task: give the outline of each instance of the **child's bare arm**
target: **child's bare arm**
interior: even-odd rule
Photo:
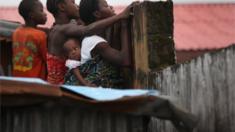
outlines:
[[[72,69],[73,72],[80,83],[85,86],[96,87],[98,87],[96,85],[89,82],[84,79],[81,74],[78,68],[76,68]]]
[[[86,26],[82,25],[71,24],[67,24],[64,29],[65,29],[64,31],[66,35],[66,36],[81,37],[81,36],[94,33],[101,29],[103,29],[109,26],[122,19],[125,19],[129,17],[131,13],[131,9],[134,5],[138,4],[138,2],[134,2],[126,8],[123,12],[119,14],[102,20],[98,21]]]

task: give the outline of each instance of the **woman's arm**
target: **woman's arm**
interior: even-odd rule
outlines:
[[[99,30],[103,29],[109,26],[122,19],[127,19],[130,15],[132,13],[130,13],[133,6],[138,4],[140,2],[134,2],[126,8],[123,12],[119,14],[102,20],[98,21],[86,26],[82,25],[70,24],[68,24],[65,26],[63,31],[65,32],[66,36],[76,37],[80,37],[88,34],[92,34],[98,31]]]
[[[97,45],[94,49],[95,52],[99,54],[105,59],[110,62],[117,65],[124,66],[130,66],[131,62],[130,57],[129,45],[128,36],[128,32],[127,21],[123,21],[122,23],[121,36],[121,49],[120,51],[113,48],[108,44],[104,42],[97,44]]]

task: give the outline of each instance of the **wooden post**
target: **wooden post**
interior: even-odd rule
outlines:
[[[155,2],[145,1],[140,4],[134,8],[134,15],[132,23],[132,36],[131,34],[132,42],[133,64],[133,88],[141,88],[148,87],[148,73],[154,71],[158,71],[170,65],[175,64],[175,55],[173,35],[173,2],[168,0],[163,2],[161,1]]]

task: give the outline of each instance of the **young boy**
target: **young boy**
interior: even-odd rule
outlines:
[[[86,26],[82,25],[78,25],[73,23],[70,23],[71,19],[75,19],[77,20],[79,16],[78,6],[75,4],[75,0],[47,0],[47,7],[48,11],[52,13],[55,19],[55,23],[50,32],[48,40],[48,53],[47,57],[48,73],[48,81],[53,84],[63,84],[64,82],[64,76],[66,72],[65,61],[65,57],[63,53],[63,45],[67,39],[68,38],[75,37],[80,40],[82,36],[96,32],[98,30],[103,29],[109,26],[122,19],[128,18],[130,14],[130,10],[133,5],[133,4],[129,6],[121,13],[112,17],[91,24]]]
[[[92,84],[92,83],[84,79],[80,72],[79,68],[82,64],[83,63],[81,59],[81,49],[80,42],[77,40],[72,38],[65,42],[65,43],[63,47],[65,51],[66,56],[68,59],[66,60],[66,64],[65,64],[69,69],[69,71],[73,72],[73,73],[75,76],[76,80],[78,80],[78,83],[73,85],[81,85],[93,87],[96,87],[96,85]]]
[[[17,28],[13,34],[13,76],[20,77],[33,77],[40,78],[46,80],[46,54],[47,50],[46,41],[46,34],[42,31],[38,29],[37,30],[37,25],[41,24],[45,24],[45,23],[47,19],[46,14],[43,10],[43,6],[41,2],[38,0],[22,0],[18,8],[19,13],[23,18],[25,22],[25,25],[21,27]]]

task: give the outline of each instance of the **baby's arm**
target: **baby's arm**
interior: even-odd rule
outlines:
[[[98,87],[94,84],[90,83],[90,82],[85,80],[82,76],[78,68],[73,68],[75,69],[72,69],[73,74],[74,74],[80,83],[85,86],[96,87]]]

